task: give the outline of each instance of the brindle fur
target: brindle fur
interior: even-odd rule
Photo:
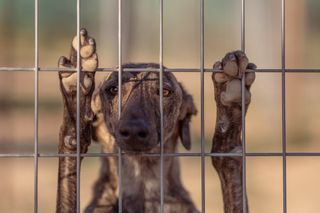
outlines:
[[[93,52],[85,53],[90,57],[82,60],[93,61],[93,65],[86,68],[84,63],[81,64],[83,70],[88,72],[81,72],[80,125],[81,134],[80,141],[81,153],[86,153],[92,139],[100,143],[103,153],[115,153],[119,145],[125,153],[122,157],[122,200],[123,212],[130,213],[147,213],[160,212],[160,158],[152,156],[142,156],[138,153],[151,153],[155,154],[160,152],[160,118],[158,88],[159,90],[159,74],[155,72],[124,72],[122,80],[122,113],[119,121],[118,116],[118,96],[110,93],[110,88],[118,85],[118,75],[115,71],[107,77],[94,92],[94,71],[92,67],[97,66],[98,62],[94,43],[88,42],[89,38],[83,28],[81,40],[81,46],[93,45]],[[164,98],[163,104],[165,125],[164,130],[164,153],[176,153],[179,139],[186,149],[190,149],[191,144],[190,140],[189,125],[191,118],[197,112],[191,97],[176,79],[173,74],[164,72],[164,86],[169,86],[172,93]],[[227,82],[217,83],[213,77],[215,89],[215,97],[217,105],[217,122],[213,142],[212,152],[229,152],[241,150],[241,109],[239,103],[232,103],[227,106],[222,103],[220,97],[221,93],[226,91],[226,87],[234,76],[227,75]],[[107,157],[101,159],[100,175],[94,186],[93,198],[84,212],[105,213],[113,213],[118,212],[118,162],[116,157]],[[187,191],[181,182],[179,160],[172,157],[164,157],[164,190],[165,196],[164,213],[189,213],[198,212]],[[212,158],[212,162],[220,177],[226,213],[242,212],[242,190],[241,186],[242,170],[241,158]],[[61,89],[64,102],[64,118],[60,133],[59,153],[76,153],[76,146],[74,142],[76,135],[76,91],[74,80],[64,72],[59,72]],[[57,212],[75,212],[76,206],[76,158],[62,157],[59,161]],[[119,125],[136,118],[144,118],[151,133],[148,142],[144,144],[130,143],[124,143],[119,138]],[[69,59],[61,58],[59,62],[59,67],[75,67],[76,56],[74,44]],[[125,64],[123,68],[159,68],[158,64]],[[229,62],[227,55],[219,65],[220,69]],[[86,83],[85,77],[93,82]],[[250,85],[246,88],[250,89]]]
[[[60,129],[59,140],[59,154],[76,154],[76,148],[76,88],[73,83],[72,86],[68,87],[63,83],[63,79],[70,77],[75,76],[75,72],[63,72],[59,72],[60,88],[62,94],[64,107],[63,116],[63,122]],[[76,157],[60,157],[59,160],[58,187],[56,213],[72,213],[76,211],[76,180],[77,176],[76,171]],[[94,72],[81,72],[80,77],[81,86],[80,95],[80,104],[81,108],[80,115],[80,153],[86,153],[91,142],[92,126],[93,113],[90,106],[93,92],[95,87],[94,84]],[[59,67],[69,67],[76,66],[76,52],[73,46],[71,47],[70,60],[64,57],[60,57],[59,62]],[[85,79],[91,79],[91,84],[88,88]],[[87,37],[85,29],[82,29],[82,36]],[[83,45],[87,44],[87,41],[83,41]]]
[[[76,191],[76,158],[72,157],[60,157],[59,160],[59,173],[58,184],[59,186],[58,191],[57,212],[74,212],[76,200],[74,194]],[[76,154],[76,144],[74,143],[76,139],[76,110],[74,106],[76,106],[76,92],[74,91],[67,93],[64,88],[61,83],[61,90],[63,95],[64,107],[63,119],[63,123],[60,130],[59,141],[59,154]],[[81,142],[80,153],[86,153],[91,141],[91,123],[89,118],[92,117],[92,112],[90,108],[91,96],[93,92],[93,86],[87,94],[81,92],[80,105],[83,106],[83,110],[80,113],[80,136]],[[91,74],[93,79],[93,74]]]
[[[215,63],[214,68],[224,70],[224,65],[230,61],[230,54],[232,59],[236,58],[237,64],[236,68],[239,76],[231,76],[224,72],[228,79],[227,83],[226,82],[217,82],[215,78],[217,74],[213,73],[212,78],[214,85],[215,97],[217,113],[215,132],[213,137],[212,152],[215,153],[242,153],[242,147],[241,134],[242,126],[241,99],[236,100],[228,105],[223,104],[221,100],[221,95],[226,89],[227,84],[230,80],[239,78],[245,70],[241,70],[240,66],[241,60],[247,61],[246,55],[239,51],[228,53],[222,61]],[[223,196],[224,206],[224,213],[243,213],[242,190],[242,157],[212,157],[212,163],[218,174],[220,179]],[[246,88],[246,113],[251,100],[250,89],[256,75],[251,73],[247,78],[251,77],[253,78],[252,82],[247,83]],[[254,64],[245,62],[245,68],[252,69],[257,68]],[[246,203],[247,212],[249,212],[248,207],[248,203]],[[237,96],[241,98],[240,90]]]

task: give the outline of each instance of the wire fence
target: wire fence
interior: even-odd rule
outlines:
[[[34,153],[0,153],[0,158],[34,158],[34,212],[38,213],[38,162],[40,158],[77,157],[77,207],[76,212],[80,213],[80,161],[81,157],[118,157],[119,179],[119,212],[122,213],[122,156],[127,154],[121,152],[120,147],[117,153],[80,153],[80,88],[80,51],[77,52],[77,68],[72,69],[62,68],[64,69],[39,67],[38,27],[39,15],[38,0],[34,0],[35,8],[35,35],[34,39],[35,45],[35,56],[34,67],[0,67],[0,71],[19,71],[34,72],[34,131]],[[209,153],[205,152],[204,128],[204,73],[209,72],[221,72],[220,70],[216,70],[204,67],[204,32],[205,28],[204,21],[205,14],[204,13],[205,4],[204,0],[200,0],[200,51],[199,55],[200,61],[200,68],[176,68],[168,69],[163,67],[163,57],[165,53],[163,50],[163,0],[159,0],[160,16],[159,21],[160,25],[159,54],[159,69],[138,69],[122,68],[122,0],[118,0],[118,68],[98,68],[97,72],[108,72],[113,71],[118,72],[119,82],[119,110],[119,119],[121,115],[122,73],[127,71],[132,72],[144,72],[157,71],[160,75],[160,91],[162,91],[163,85],[163,72],[195,72],[200,74],[201,95],[200,100],[201,104],[200,108],[201,130],[200,138],[201,144],[201,152],[195,153],[164,153],[163,143],[164,139],[163,99],[163,94],[160,92],[160,106],[159,106],[161,118],[161,151],[159,154],[149,153],[143,153],[138,155],[154,157],[160,157],[161,162],[160,171],[161,176],[160,183],[160,212],[164,212],[164,191],[163,187],[164,181],[163,177],[164,157],[201,157],[201,211],[205,213],[205,188],[206,184],[205,175],[205,157],[242,157],[242,163],[243,173],[242,182],[243,194],[242,198],[243,204],[243,212],[247,212],[246,205],[246,159],[249,157],[282,157],[283,197],[283,213],[287,213],[287,156],[294,156],[298,157],[315,156],[320,157],[320,153],[316,152],[302,153],[304,152],[286,152],[286,73],[291,72],[298,73],[319,73],[320,69],[286,69],[286,53],[285,8],[286,10],[285,0],[281,0],[281,68],[273,69],[260,69],[254,70],[256,73],[262,72],[281,73],[282,77],[282,87],[281,91],[282,97],[282,152],[262,152],[256,153],[250,152],[246,152],[246,134],[245,103],[245,87],[244,74],[242,82],[242,153]],[[51,72],[64,71],[77,71],[77,129],[76,133],[77,137],[77,150],[76,154],[61,154],[39,153],[38,146],[38,110],[39,88],[39,72]],[[241,40],[241,50],[245,52],[246,30],[246,0],[241,0]],[[80,48],[80,17],[81,13],[80,0],[77,0],[77,24],[78,46]],[[245,72],[253,72],[251,69]]]

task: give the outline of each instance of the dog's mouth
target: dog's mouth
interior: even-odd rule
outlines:
[[[123,151],[126,153],[135,153],[133,154],[141,153],[152,153],[159,149],[159,146],[160,142],[151,142],[147,144],[142,144],[138,142],[132,141],[129,142],[131,143],[121,141],[116,138],[116,142],[117,144],[121,149]]]

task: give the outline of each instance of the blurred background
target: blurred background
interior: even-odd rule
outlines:
[[[29,71],[11,72],[0,72],[0,153],[32,153],[34,148],[34,73]],[[320,74],[302,73],[288,73],[286,77],[287,121],[287,152],[320,152],[320,123]],[[247,152],[281,152],[281,73],[258,73],[256,81],[252,88],[252,101],[247,117]],[[164,64],[171,68],[200,68],[200,0],[164,0]],[[320,34],[320,2],[316,0],[287,0],[286,17],[286,67],[291,68],[319,68]],[[281,68],[281,0],[247,0],[246,13],[246,52],[251,61],[257,64],[259,68]],[[30,0],[0,0],[0,66],[21,67],[34,67],[34,2]],[[159,58],[159,0],[123,0],[123,62],[157,62]],[[62,55],[68,55],[71,39],[76,33],[76,1],[51,0],[41,0],[39,11],[39,51],[41,67],[57,67],[57,59]],[[241,0],[205,0],[205,66],[210,69],[214,62],[221,59],[227,52],[240,48]],[[282,157],[248,157],[247,162],[247,182],[250,210],[254,213],[282,213]],[[115,67],[117,63],[117,0],[82,0],[81,23],[96,40],[100,61],[100,67]],[[316,157],[288,157],[287,161],[288,213],[314,213],[320,211],[319,195],[320,187],[320,159]],[[0,212],[20,213],[33,212],[33,158],[6,159],[0,158]],[[56,72],[40,72],[39,101],[39,151],[43,153],[57,153],[59,127],[62,120],[62,105]],[[58,160],[54,158],[39,158],[39,212],[55,212]],[[200,157],[181,157],[182,171],[182,179],[200,210],[201,204]],[[206,161],[206,212],[223,212],[223,207],[219,181],[208,157]],[[206,152],[210,151],[216,116],[216,110],[210,73],[205,73],[205,132]],[[95,158],[85,158],[82,165],[81,194],[81,206],[85,208],[91,197],[91,187],[98,174],[100,162]],[[177,77],[194,97],[198,109],[200,109],[200,73],[176,73]],[[192,120],[193,152],[200,152],[200,114]],[[98,145],[93,144],[88,152],[100,152]],[[98,83],[108,73],[98,73],[96,78]],[[187,152],[181,147],[179,152]]]

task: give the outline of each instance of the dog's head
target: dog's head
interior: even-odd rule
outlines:
[[[104,116],[105,123],[109,133],[114,137],[116,142],[123,150],[136,152],[149,151],[159,146],[160,142],[160,122],[161,118],[160,111],[160,94],[159,90],[160,86],[159,76],[159,72],[122,72],[122,88],[121,111],[120,120],[119,117],[118,104],[119,100],[118,91],[118,73],[113,71],[100,86],[99,91],[95,98]],[[186,149],[190,149],[191,146],[189,128],[189,123],[192,116],[197,112],[192,98],[177,81],[172,73],[164,72],[163,79],[163,108],[164,130],[164,141],[167,142],[173,135],[178,133],[183,145]],[[125,68],[160,68],[155,64],[132,64],[123,66]]]

